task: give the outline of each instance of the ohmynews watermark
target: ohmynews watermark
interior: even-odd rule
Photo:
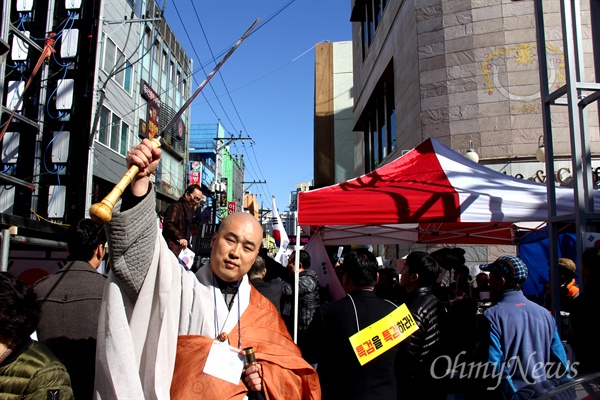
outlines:
[[[498,366],[485,362],[467,362],[459,360],[466,352],[462,351],[453,359],[449,356],[440,356],[435,359],[430,368],[430,374],[435,379],[454,378],[465,379],[487,379],[491,378],[495,380],[495,385],[487,387],[487,390],[495,390],[500,384],[502,380],[508,377],[517,377],[530,385],[542,380],[552,379],[573,378],[577,375],[579,362],[567,363],[567,368],[560,362],[545,362],[535,361],[535,356],[538,352],[532,352],[524,362],[519,356],[514,356],[510,358],[504,363]],[[447,371],[439,376],[436,371]],[[440,368],[446,366],[446,368]]]

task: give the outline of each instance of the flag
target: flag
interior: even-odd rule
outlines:
[[[318,230],[310,239],[304,249],[309,253],[311,260],[311,270],[315,271],[318,277],[319,283],[322,289],[329,293],[330,300],[337,300],[345,296],[345,292],[339,280],[331,263],[320,234]]]
[[[281,221],[276,205],[275,198],[273,195],[272,202],[272,225],[273,237],[278,248],[278,251],[274,259],[278,262],[285,266],[287,262],[284,265],[282,257],[284,257],[289,243],[289,239]]]

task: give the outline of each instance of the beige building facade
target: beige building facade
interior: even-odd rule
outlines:
[[[504,0],[353,0],[351,13],[353,66],[355,176],[367,173],[395,159],[427,138],[433,136],[463,155],[471,148],[477,153],[481,164],[510,175],[542,183],[546,181],[545,164],[536,159],[539,147],[544,145],[542,107],[534,9],[535,2]],[[544,27],[550,92],[566,84],[560,8],[560,0],[544,0]],[[552,143],[556,185],[570,185],[572,169],[568,108],[555,106],[552,112]],[[582,52],[584,56],[585,80],[595,82],[592,33],[590,21],[589,2],[583,1],[581,7]],[[595,187],[600,179],[600,148],[597,105],[586,111]],[[474,263],[494,258],[500,252],[515,252],[514,248],[486,248],[472,248],[466,257]],[[394,251],[397,257],[405,251],[398,245]]]

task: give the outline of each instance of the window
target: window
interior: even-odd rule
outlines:
[[[121,50],[117,48],[116,51],[116,57],[115,62],[117,63],[116,67],[115,72],[117,72],[114,77],[114,79],[119,85],[123,86],[124,79],[124,75],[125,75],[123,67],[123,63],[125,59],[124,55]]]
[[[105,51],[103,70],[109,73],[113,70],[113,69],[115,65],[115,59],[116,47],[115,43],[111,40],[107,38],[106,42]]]
[[[170,80],[171,82],[176,84],[175,77],[175,65],[172,61],[170,64],[169,74],[170,72]]]
[[[382,19],[385,8],[387,4],[387,0],[356,0],[352,11],[350,20],[353,22],[357,22],[361,23],[362,53],[363,59],[365,58],[369,48],[375,36],[376,31]]]
[[[382,6],[381,1],[377,0],[373,2],[373,11],[375,30],[378,26],[382,18],[383,7]]]
[[[129,93],[132,91],[133,70],[133,66],[126,58],[123,52],[117,47],[113,41],[107,38],[103,60],[103,70],[108,73],[118,72],[111,78]]]
[[[129,136],[129,127],[125,122],[121,122],[121,132],[120,151],[119,151],[122,155],[126,155],[129,147],[130,147],[128,142]]]
[[[392,68],[390,63],[373,93],[363,113],[364,117],[365,160],[366,172],[372,171],[380,166],[383,161],[396,147],[396,119]]]
[[[153,52],[154,61],[159,65],[160,61],[160,43],[157,41],[155,44]]]
[[[100,111],[100,115],[98,131],[98,141],[102,143],[106,144],[108,140],[108,130],[110,125],[109,120],[110,122],[110,110],[103,106]]]
[[[104,32],[102,32],[101,35],[100,47],[99,60],[99,65],[102,66],[103,66],[104,58],[104,52],[106,36]]]
[[[121,125],[121,121],[119,117],[114,114],[112,116],[111,133],[110,144],[110,148],[116,151],[119,151],[120,131]]]
[[[124,156],[126,155],[129,147],[129,136],[130,130],[129,125],[123,122],[121,118],[103,105],[100,114],[98,133],[98,141]]]
[[[133,73],[133,68],[132,64],[128,61],[126,61],[126,66],[124,72],[124,77],[123,88],[129,93],[131,93],[132,89]]]

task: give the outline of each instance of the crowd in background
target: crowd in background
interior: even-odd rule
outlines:
[[[298,315],[294,311],[294,277],[295,253],[291,253],[286,266],[279,264],[263,248],[248,273],[249,282],[272,303],[284,322],[290,336],[295,334],[303,357],[318,373],[322,395],[326,399],[387,399],[421,397],[431,399],[446,399],[454,392],[465,398],[479,398],[483,395],[504,398],[548,390],[579,374],[600,371],[600,346],[594,336],[594,312],[600,304],[598,269],[600,265],[600,248],[587,248],[580,262],[587,290],[581,295],[576,280],[577,266],[571,259],[559,258],[560,302],[563,319],[556,325],[549,311],[553,294],[548,287],[541,298],[527,300],[520,289],[527,276],[527,267],[518,257],[507,255],[480,267],[481,271],[473,278],[466,265],[465,252],[462,248],[444,248],[431,253],[413,252],[406,257],[399,273],[394,269],[382,267],[372,252],[362,249],[350,251],[336,267],[336,273],[346,293],[344,298],[332,302],[311,267],[311,256],[304,250],[299,250]],[[0,275],[0,389],[29,394],[32,399],[48,397],[51,393],[59,393],[61,399],[88,399],[93,397],[97,320],[106,277],[97,271],[107,254],[107,238],[104,230],[89,220],[83,220],[70,230],[69,263],[56,274],[42,279],[33,289],[5,273]],[[406,305],[419,329],[386,353],[362,366],[348,341],[349,337],[393,312],[399,305]],[[567,372],[560,377],[530,381],[527,370],[522,377],[502,376],[503,383],[490,391],[490,377],[462,376],[460,371],[440,367],[435,360],[441,357],[466,363],[488,363],[500,365],[509,359],[537,353],[546,355],[537,362],[557,363]],[[194,202],[196,194],[193,190],[185,195]],[[20,378],[21,386],[11,383],[14,376]],[[529,325],[532,317],[536,320],[535,328]],[[505,353],[512,346],[514,353]],[[526,331],[517,336],[514,331]]]

